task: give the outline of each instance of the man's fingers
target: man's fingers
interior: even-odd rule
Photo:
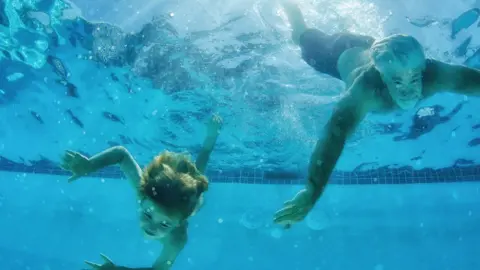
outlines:
[[[70,171],[71,169],[70,165],[67,163],[62,163],[60,166],[60,168],[64,169],[62,170]]]
[[[278,217],[290,214],[291,213],[294,211],[294,207],[292,206],[287,206],[281,209],[276,212],[275,211],[274,217]]]
[[[62,158],[62,163],[65,164],[70,164],[72,162],[73,158],[70,156],[66,154],[66,156],[65,154]]]
[[[288,207],[290,208],[285,208],[276,213],[274,217],[274,222],[276,223],[280,223],[291,220],[297,216],[299,212],[298,209],[297,209],[293,207]]]
[[[288,200],[290,201],[285,201],[284,204],[285,207],[289,206],[293,206],[294,202],[295,204],[294,200]]]

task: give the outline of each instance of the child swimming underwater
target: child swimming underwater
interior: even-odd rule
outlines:
[[[204,141],[203,147],[194,164],[186,155],[165,151],[154,158],[146,168],[142,170],[131,154],[123,147],[114,147],[88,158],[76,152],[66,151],[63,160],[62,168],[69,171],[73,174],[67,181],[71,182],[105,167],[118,164],[137,192],[141,210],[140,218],[142,231],[148,238],[158,240],[165,246],[152,267],[132,268],[117,266],[105,255],[101,255],[105,261],[102,265],[85,261],[93,269],[110,270],[119,269],[126,270],[130,269],[145,270],[166,270],[170,269],[178,255],[184,247],[187,241],[187,219],[199,209],[203,200],[203,194],[208,188],[208,181],[204,174],[210,155],[214,147],[222,125],[222,119],[214,114],[208,125],[207,136]]]

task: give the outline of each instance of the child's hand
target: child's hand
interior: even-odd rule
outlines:
[[[91,164],[88,158],[76,152],[67,150],[64,155],[63,158],[63,162],[61,166],[64,170],[70,171],[73,175],[68,179],[68,182],[71,182],[81,177],[86,175],[91,172]]]
[[[223,122],[222,118],[217,114],[214,114],[211,118],[207,126],[207,133],[209,137],[217,137],[221,128],[222,128]]]
[[[87,261],[84,262],[92,268],[90,269],[101,270],[113,270],[117,269],[117,268],[111,260],[106,256],[102,254],[99,255],[104,259],[102,260],[106,261],[102,265],[95,263]]]

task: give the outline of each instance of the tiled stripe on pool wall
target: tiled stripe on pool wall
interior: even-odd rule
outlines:
[[[425,169],[417,170],[410,167],[396,168],[381,168],[363,171],[352,172],[344,171],[335,171],[330,180],[330,184],[349,185],[378,184],[406,184],[429,183],[468,182],[480,181],[480,165],[470,165],[468,166],[458,166],[436,169]],[[211,182],[224,183],[263,184],[302,184],[305,178],[299,173],[291,173],[257,170],[236,170],[238,171],[220,172],[211,171],[206,173]],[[0,171],[6,171],[22,173],[63,175],[67,178],[70,173],[63,170],[50,161],[38,161],[31,165],[20,164],[0,157]],[[122,178],[123,174],[118,168],[113,166],[95,173],[89,176],[103,178]]]

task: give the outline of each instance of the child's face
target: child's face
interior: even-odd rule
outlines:
[[[168,215],[166,210],[160,207],[150,200],[150,199],[146,198],[141,201],[140,206],[140,217],[141,227],[145,235],[150,238],[155,239],[160,239],[168,235],[172,230],[181,225],[183,220],[178,216]]]

